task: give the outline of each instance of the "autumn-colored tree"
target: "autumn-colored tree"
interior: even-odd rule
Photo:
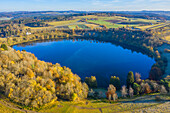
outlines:
[[[34,55],[25,51],[17,51],[13,49],[9,46],[7,51],[1,51],[0,58],[0,64],[3,66],[0,66],[0,91],[4,92],[5,95],[12,100],[23,105],[33,107],[39,107],[50,102],[55,101],[59,98],[59,99],[76,100],[87,98],[88,92],[88,87],[86,83],[81,83],[80,81],[80,77],[77,75],[73,74],[69,68],[63,67],[62,67],[58,64],[47,63],[43,61],[38,60]],[[91,80],[94,80],[93,76]]]
[[[152,90],[151,89],[149,84],[147,82],[145,85],[145,92],[146,94],[151,93]]]
[[[153,80],[157,80],[155,81],[160,80],[161,76],[162,76],[162,72],[160,68],[158,67],[152,67],[150,72],[149,75],[149,79]]]
[[[108,91],[106,93],[107,98],[110,100],[114,99],[112,100],[115,101],[118,97],[116,93],[116,88],[114,86],[110,84],[108,88]]]
[[[75,33],[75,29],[73,27],[72,32],[73,36]]]

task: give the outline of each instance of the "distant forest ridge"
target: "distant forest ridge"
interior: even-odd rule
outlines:
[[[122,14],[122,16],[129,15],[133,16],[139,18],[137,17],[141,18],[143,16],[158,17],[162,17],[167,20],[170,20],[170,11],[144,11],[146,10],[142,11],[76,11],[71,10],[67,11],[21,11],[5,12],[0,12],[0,19],[1,17],[16,18],[30,17],[39,16],[51,16],[64,15],[68,15],[72,14],[70,15],[83,14],[88,14],[86,13],[90,14],[91,12],[91,14],[98,13],[105,13],[118,14]]]

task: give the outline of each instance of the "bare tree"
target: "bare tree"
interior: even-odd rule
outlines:
[[[93,89],[90,89],[88,95],[93,97],[95,92],[94,93]]]
[[[159,89],[159,85],[155,82],[151,82],[151,84],[153,88],[153,92],[157,92]]]
[[[140,93],[144,93],[145,91],[145,83],[142,83],[140,84],[141,88]]]
[[[160,88],[160,93],[163,94],[167,94],[167,90],[166,89],[162,84]]]
[[[129,96],[132,97],[133,97],[134,91],[131,86],[129,89]]]
[[[121,93],[122,97],[126,97],[128,93],[127,94],[127,89],[125,85],[123,86],[122,87]]]
[[[141,81],[141,77],[140,79],[141,75],[139,73],[135,73],[135,81],[138,83],[142,82]]]

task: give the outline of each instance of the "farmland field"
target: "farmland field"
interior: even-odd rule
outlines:
[[[158,21],[158,20],[141,19],[139,18],[130,18],[118,16],[113,16],[107,17],[91,15],[86,15],[88,16],[79,16],[74,18],[73,20],[61,21],[46,22],[44,23],[50,25],[47,27],[31,27],[25,26],[25,30],[26,29],[30,28],[35,30],[40,29],[56,28],[71,29],[86,29],[103,28],[100,26],[105,26],[107,28],[114,28],[131,27],[136,27],[142,30],[149,29],[153,29],[158,28],[165,25],[166,24]],[[168,23],[168,22],[166,23],[167,25]]]

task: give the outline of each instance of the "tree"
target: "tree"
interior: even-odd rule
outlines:
[[[4,52],[1,52],[0,57],[0,91],[4,94],[10,99],[15,102],[29,107],[40,107],[45,104],[55,101],[57,98],[62,99],[72,100],[83,99],[87,97],[88,93],[88,87],[86,83],[81,83],[80,78],[78,75],[72,73],[70,68],[62,67],[58,64],[53,64],[38,60],[33,54],[22,51],[17,51],[13,49],[10,47],[7,48],[10,49]],[[91,81],[95,81],[97,79],[94,77],[90,77]]]
[[[153,92],[157,92],[159,89],[159,85],[155,82],[151,82],[151,85],[153,89]]]
[[[130,86],[133,87],[134,79],[134,75],[132,71],[131,70],[128,74],[126,82],[128,89]]]
[[[94,93],[93,89],[90,89],[88,93],[88,96],[93,97],[95,92]]]
[[[127,94],[127,89],[125,85],[123,86],[122,87],[121,93],[122,97],[126,97],[128,93]]]
[[[133,84],[134,92],[136,95],[139,95],[139,92],[141,88],[139,84],[135,83]]]
[[[136,83],[140,83],[141,81],[141,77],[140,79],[141,75],[139,73],[135,73],[135,79]]]
[[[2,48],[5,50],[8,50],[8,48],[6,44],[2,44],[1,47]]]
[[[160,93],[163,94],[167,94],[167,91],[165,87],[163,86],[165,85],[161,85],[160,89]]]
[[[158,67],[152,67],[150,72],[149,75],[149,79],[153,80],[157,80],[155,81],[160,80],[161,76],[162,76],[162,72],[160,68]]]
[[[115,101],[118,97],[116,93],[116,87],[114,87],[111,83],[108,88],[108,91],[106,92],[106,96],[109,100],[113,99]]]
[[[114,85],[118,91],[119,89],[120,91],[121,87],[120,81],[119,77],[113,76],[111,76],[110,80],[110,84]]]
[[[141,94],[145,93],[145,83],[142,82],[140,85],[141,89],[140,87],[140,92]]]
[[[72,31],[72,35],[76,34],[75,33],[75,29],[73,27]]]
[[[85,79],[85,83],[87,83],[87,85],[91,88],[97,88],[97,81],[95,76],[90,76],[92,77],[86,77]]]
[[[129,96],[132,97],[133,97],[134,91],[131,86],[129,89]]]
[[[151,91],[150,86],[147,82],[145,85],[145,92],[146,94],[151,93],[152,89]]]

